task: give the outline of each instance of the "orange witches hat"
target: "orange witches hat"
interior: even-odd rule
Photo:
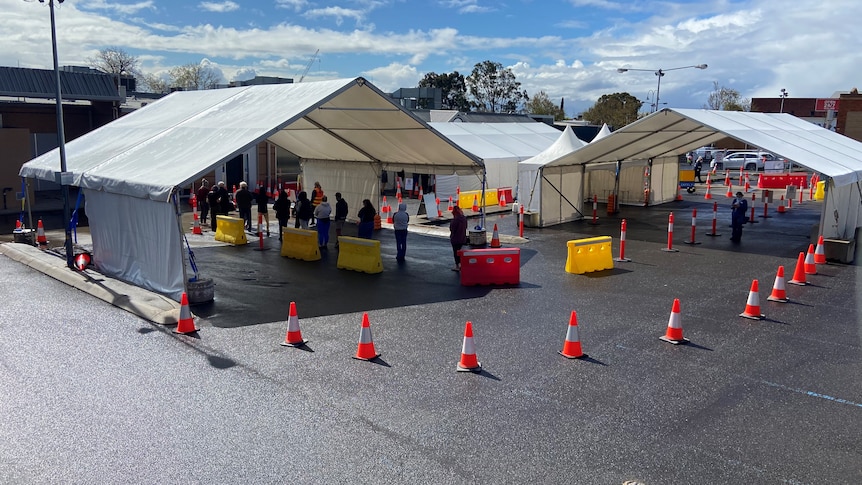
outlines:
[[[712,199],[712,196],[710,192],[711,184],[709,177],[707,180],[706,187],[706,191],[704,197],[704,199]]]
[[[683,331],[681,323],[680,306],[679,299],[675,299],[673,303],[672,310],[670,315],[665,336],[658,337],[662,340],[676,345],[678,344],[687,343],[689,340],[683,337]]]
[[[802,286],[807,284],[805,271],[804,270],[804,263],[805,253],[800,252],[798,256],[797,263],[793,277],[789,282],[789,283]]]
[[[490,243],[490,247],[493,248],[499,248],[502,246],[501,245],[498,232],[497,224],[494,224],[493,232],[492,235],[492,239]]]
[[[39,246],[44,248],[48,243],[45,233],[42,220],[39,218],[37,225],[37,242]]]
[[[74,262],[74,267],[80,271],[84,270],[88,267],[91,262],[91,256],[87,253],[82,253],[75,257]]]
[[[581,344],[579,340],[579,336],[576,311],[572,311],[563,348],[559,353],[565,357],[571,359],[584,358],[588,356],[582,352]]]
[[[367,313],[364,313],[360,333],[359,341],[356,355],[354,357],[355,359],[369,361],[381,356],[376,351],[373,343],[369,320]]]
[[[298,316],[295,302],[291,301],[289,308],[288,326],[285,341],[280,344],[284,346],[300,347],[306,344],[309,340],[303,339],[300,328]]]
[[[479,210],[478,201],[477,196],[474,195],[474,198],[472,207],[472,211],[474,212],[478,212]]]
[[[774,282],[773,289],[771,295],[766,299],[770,301],[783,302],[788,302],[786,294],[784,268],[784,266],[779,266],[776,277]]]
[[[813,275],[817,274],[817,272],[814,254],[814,245],[810,244],[806,255],[804,261],[804,271],[806,275]]]
[[[190,334],[198,331],[198,328],[195,327],[194,320],[190,312],[187,294],[184,291],[181,298],[180,318],[177,327],[173,332],[179,334]]]
[[[823,235],[819,236],[817,245],[815,249],[814,255],[814,259],[816,264],[826,264],[826,259],[824,245],[824,240]]]
[[[759,320],[764,318],[764,315],[760,313],[760,307],[758,289],[758,281],[756,278],[752,283],[744,312],[739,315],[740,316],[746,318]]]
[[[459,372],[481,372],[481,363],[478,362],[475,350],[473,339],[472,323],[469,321],[466,322],[464,337],[462,347],[461,357],[456,370]]]

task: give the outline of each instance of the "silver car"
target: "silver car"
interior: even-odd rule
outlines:
[[[725,170],[735,170],[742,169],[746,171],[762,171],[764,168],[764,162],[775,161],[780,159],[771,153],[765,152],[735,152],[725,156],[720,163],[718,169]]]

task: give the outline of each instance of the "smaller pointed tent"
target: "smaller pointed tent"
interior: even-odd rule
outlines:
[[[601,128],[594,138],[592,140],[590,143],[592,143],[605,137],[611,134],[611,132],[607,124],[605,122]]]

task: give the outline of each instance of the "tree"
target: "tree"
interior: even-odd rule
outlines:
[[[139,58],[130,54],[119,47],[109,47],[99,51],[97,57],[87,59],[90,66],[102,72],[113,75],[117,80],[119,86],[119,76],[131,76],[136,78],[142,75],[139,69]]]
[[[503,68],[502,64],[487,60],[475,65],[473,71],[465,80],[474,106],[477,110],[495,113],[500,112],[518,112],[522,102],[529,100],[526,91],[520,91],[521,84],[515,80],[515,76],[509,68]]]
[[[215,87],[221,80],[221,75],[212,68],[202,63],[196,64],[191,63],[172,68],[169,72],[171,86],[190,90],[201,89],[210,89]]]
[[[527,113],[549,115],[553,115],[555,120],[561,120],[565,118],[565,114],[562,108],[551,101],[547,94],[543,90],[538,93],[526,102],[524,108]]]
[[[740,93],[737,90],[719,86],[718,82],[714,82],[714,91],[709,94],[706,108],[714,110],[737,111],[750,111],[751,105],[750,99],[741,97]]]
[[[583,118],[593,124],[599,125],[606,123],[616,129],[624,126],[638,119],[638,113],[643,103],[635,97],[626,92],[607,95],[603,95],[592,107],[582,114]]]
[[[158,93],[163,94],[168,93],[170,89],[170,85],[169,81],[153,74],[144,74],[141,79],[139,88],[145,92]]]
[[[471,107],[467,97],[467,90],[464,76],[457,71],[450,73],[438,74],[433,72],[427,73],[419,83],[419,87],[441,88],[442,92],[442,105],[443,109],[452,109],[462,111],[469,111]]]

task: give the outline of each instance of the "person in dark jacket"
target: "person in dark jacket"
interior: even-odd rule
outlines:
[[[742,192],[737,192],[736,195],[731,204],[732,212],[732,218],[731,222],[732,230],[731,241],[740,243],[742,234],[742,227],[746,220],[746,214],[748,207],[747,201]]]
[[[304,229],[309,229],[309,222],[313,215],[313,207],[311,201],[309,200],[306,192],[304,191],[299,193],[296,205],[296,216],[297,218],[296,227]]]
[[[255,198],[257,205],[258,215],[262,217],[265,225],[267,238],[270,234],[268,212],[267,205],[268,207],[269,198],[264,188],[259,188]]]
[[[407,212],[407,204],[402,202],[398,205],[398,210],[393,217],[393,228],[396,241],[396,260],[400,262],[405,260],[406,252],[406,246],[409,221],[409,215]]]
[[[252,231],[252,226],[251,211],[253,198],[253,194],[248,189],[248,184],[243,180],[240,184],[240,188],[235,195],[235,200],[239,216],[243,220],[246,231]]]
[[[207,200],[209,207],[211,218],[211,228],[214,233],[217,228],[217,216],[220,212],[221,208],[219,198],[218,186],[214,185],[211,189],[207,195]]]
[[[364,199],[362,202],[363,206],[358,213],[359,222],[358,227],[358,237],[361,238],[372,239],[374,227],[374,216],[377,214],[375,209],[370,200]]]
[[[349,209],[348,208],[348,204],[346,200],[342,198],[342,194],[340,192],[336,192],[335,196],[336,200],[335,209],[335,226],[336,240],[335,247],[337,248],[339,245],[337,238],[342,235],[343,228],[347,218]]]
[[[286,227],[289,220],[291,207],[291,202],[285,190],[281,189],[277,198],[273,206],[274,211],[279,224],[279,240],[283,240],[283,228]]]
[[[196,199],[201,217],[201,224],[206,226],[209,209],[208,197],[210,190],[208,179],[202,178],[201,184],[196,193]]]
[[[217,189],[219,209],[219,213],[223,215],[229,214],[233,207],[230,194],[226,188],[226,185],[224,181],[219,181]]]
[[[455,266],[451,269],[454,271],[460,271],[461,267],[461,259],[458,251],[467,243],[467,220],[463,212],[460,207],[456,205],[453,208],[453,218],[450,223],[450,242],[452,246],[455,263]]]

